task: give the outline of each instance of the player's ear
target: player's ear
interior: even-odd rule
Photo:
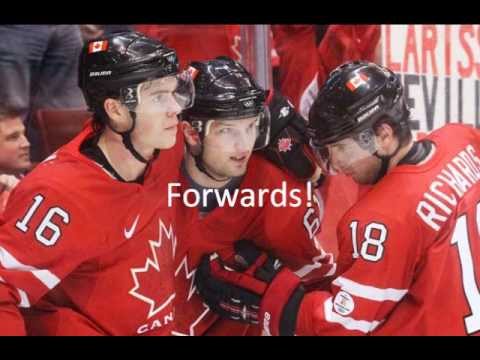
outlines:
[[[200,145],[200,138],[198,132],[194,129],[192,127],[189,122],[183,121],[181,123],[181,128],[185,138],[186,143],[191,146],[196,146]]]
[[[383,122],[378,125],[375,128],[376,139],[381,148],[386,150],[388,154],[390,151],[389,149],[395,148],[398,141],[396,138],[394,130],[392,126],[387,122]]]
[[[119,101],[111,98],[107,98],[104,102],[104,109],[107,114],[111,120],[111,124],[114,129],[122,132],[128,130],[131,125],[131,119],[127,108]]]

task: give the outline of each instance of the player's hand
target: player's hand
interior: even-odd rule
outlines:
[[[307,123],[305,119],[298,113],[290,102],[278,92],[275,92],[269,103],[269,107],[271,118],[271,139],[269,145],[261,151],[267,158],[278,166],[286,170],[301,180],[311,180],[316,183],[319,177],[320,166],[317,163],[313,152],[308,144]]]
[[[195,279],[197,289],[207,305],[215,312],[223,317],[253,324],[260,324],[266,335],[294,335],[297,315],[304,293],[300,278],[287,268],[277,259],[258,249],[252,244],[244,239],[235,244],[235,250],[234,263],[227,264],[216,254],[204,255],[196,271]]]

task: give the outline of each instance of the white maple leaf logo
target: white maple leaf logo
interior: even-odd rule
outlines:
[[[186,281],[190,280],[188,292],[186,301],[188,302],[196,292],[195,279],[196,268],[193,268],[190,272],[188,262],[188,255],[185,255],[177,268],[175,272],[175,278],[183,271]],[[196,326],[206,317],[210,310],[207,304],[203,303],[202,302],[203,310],[198,316],[190,325],[188,329],[188,334],[176,331],[171,334],[178,335],[188,335],[193,336],[197,335],[195,331]]]
[[[157,241],[153,240],[149,240],[149,243],[151,251],[151,257],[147,257],[144,267],[132,268],[130,269],[134,284],[134,287],[129,292],[129,294],[142,301],[150,305],[148,316],[150,318],[161,311],[172,302],[175,297],[175,293],[171,294],[165,301],[163,298],[159,300],[157,295],[157,302],[155,299],[155,295],[149,297],[144,293],[141,292],[141,283],[139,280],[139,275],[143,273],[147,273],[150,271],[160,272],[161,270],[159,261],[157,255],[157,249],[161,249],[162,242],[165,238],[171,241],[172,249],[172,258],[174,257],[175,253],[177,239],[173,231],[172,224],[168,228],[163,224],[162,220],[159,220],[159,238]]]
[[[190,271],[189,270],[187,255],[185,255],[175,272],[175,278],[179,274],[182,269],[184,269],[185,274],[185,278],[186,280],[190,280],[190,285],[187,297],[187,301],[189,301],[195,292],[196,291],[195,280],[195,276],[196,268],[195,268]]]

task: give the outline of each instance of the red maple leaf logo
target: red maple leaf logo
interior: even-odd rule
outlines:
[[[281,152],[287,152],[291,150],[292,146],[292,142],[291,138],[282,138],[278,140],[278,150]]]

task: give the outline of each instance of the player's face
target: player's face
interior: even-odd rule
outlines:
[[[27,169],[31,166],[30,157],[30,144],[25,135],[25,129],[21,117],[14,117],[0,120],[0,172],[13,173],[21,172]]]
[[[347,138],[326,146],[327,147],[330,164],[335,172],[339,172],[351,177],[356,182],[360,184],[372,184],[374,181],[378,172],[381,162],[377,157],[373,156],[372,152],[359,146],[359,144],[352,138]]]
[[[221,178],[226,177],[242,176],[246,172],[248,161],[252,153],[255,142],[258,135],[258,126],[257,116],[239,120],[216,120],[212,122],[204,139],[203,148],[203,161],[206,168],[213,174]]]
[[[136,146],[148,148],[167,149],[175,145],[179,121],[178,116],[182,109],[178,102],[174,93],[177,87],[177,80],[175,76],[171,76],[144,83],[139,86],[139,103],[135,110],[137,117],[137,123],[134,132],[131,134],[135,144],[141,144]]]

